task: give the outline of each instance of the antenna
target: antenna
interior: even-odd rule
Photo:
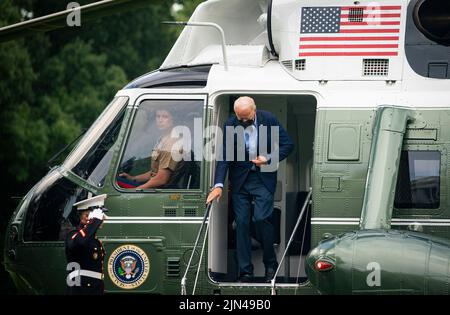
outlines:
[[[226,46],[225,35],[223,30],[222,27],[215,23],[207,22],[186,22],[168,21],[164,21],[163,24],[174,25],[195,26],[201,26],[212,27],[219,31],[221,37],[221,41],[223,57],[224,67],[225,71],[228,71],[228,64],[226,50]]]

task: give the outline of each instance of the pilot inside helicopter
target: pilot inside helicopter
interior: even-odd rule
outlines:
[[[155,112],[155,124],[160,134],[160,136],[152,150],[151,154],[150,171],[136,175],[131,175],[125,172],[119,173],[117,180],[118,185],[123,188],[143,189],[160,188],[167,188],[171,186],[178,176],[182,169],[184,163],[178,159],[174,158],[174,153],[183,154],[182,146],[179,145],[179,138],[173,136],[172,131],[174,124],[173,114],[168,109],[157,109]]]

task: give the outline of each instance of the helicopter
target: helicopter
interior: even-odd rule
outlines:
[[[64,292],[67,271],[64,253],[64,236],[75,225],[74,203],[94,195],[107,194],[108,218],[98,235],[106,250],[104,280],[106,293],[211,294],[449,294],[450,264],[449,150],[450,100],[450,6],[448,2],[429,0],[316,0],[210,0],[199,4],[188,22],[178,23],[185,27],[160,68],[135,79],[120,90],[94,123],[78,142],[62,164],[51,169],[24,197],[11,217],[5,238],[4,265],[20,292],[35,294],[56,294]],[[272,112],[285,127],[295,144],[294,152],[279,164],[272,221],[276,232],[274,246],[280,266],[271,282],[238,283],[231,195],[227,182],[221,199],[205,207],[206,197],[213,183],[216,149],[220,147],[218,129],[233,112],[233,101],[241,95],[252,96],[258,108]],[[182,174],[171,187],[138,189],[125,186],[117,178],[122,173],[136,175],[148,170],[150,151],[160,136],[155,125],[155,112],[162,108],[171,112],[191,147]],[[0,30],[0,39],[4,40],[33,28],[33,23],[46,23],[45,18]],[[263,277],[264,271],[257,237],[252,234],[252,256],[256,278]],[[100,1],[109,5],[128,1]]]

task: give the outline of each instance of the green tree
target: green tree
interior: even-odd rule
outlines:
[[[162,21],[175,19],[170,15],[171,1],[164,1],[146,6],[139,10],[120,13],[109,16],[101,19],[95,23],[87,23],[79,37],[91,43],[94,51],[108,55],[108,63],[119,65],[123,68],[130,80],[152,70],[159,68],[176,39],[176,35],[172,27],[162,24]]]
[[[180,5],[179,9],[174,12],[175,16],[178,21],[188,21],[194,11],[199,4],[205,1],[206,0],[192,0],[188,1],[180,0],[176,0],[175,2]]]
[[[47,91],[43,98],[39,98],[39,103],[46,111],[48,98],[50,98],[50,103],[55,103],[67,113],[73,116],[81,125],[85,126],[91,123],[95,119],[106,104],[104,103],[113,97],[117,90],[127,83],[127,78],[121,67],[113,65],[107,65],[107,55],[93,52],[92,45],[78,39],[73,42],[64,46],[60,53],[50,58],[40,73],[40,77],[45,78],[39,82],[40,87],[42,91]]]
[[[148,4],[137,9],[129,10],[92,20],[85,21],[81,13],[81,27],[69,27],[50,32],[46,34],[52,46],[48,48],[48,54],[45,58],[57,53],[67,44],[72,42],[78,38],[92,45],[93,52],[105,54],[107,58],[107,65],[119,65],[125,72],[130,80],[160,66],[176,38],[176,34],[171,26],[162,25],[162,21],[174,19],[171,14],[172,1],[157,1],[149,0]],[[66,9],[67,4],[71,1],[51,0],[42,1],[34,0],[16,0],[19,6],[28,12],[32,12],[35,18]],[[76,2],[82,5],[96,1],[81,0]],[[30,47],[34,45],[34,35],[27,38],[30,42]]]
[[[2,199],[6,201],[7,205],[11,204],[10,197],[15,194],[15,190],[16,178],[20,178],[19,182],[26,180],[28,173],[22,170],[18,171],[19,165],[15,163],[18,159],[17,155],[23,155],[16,134],[24,135],[26,128],[33,127],[34,120],[30,121],[31,105],[34,100],[33,84],[36,78],[36,75],[31,66],[31,57],[26,48],[22,39],[18,41],[0,44],[0,123],[2,127],[2,135],[0,138],[0,162],[3,167],[3,175],[1,181],[2,186],[6,190],[2,195]],[[9,0],[0,3],[0,25],[6,25],[17,19],[20,15],[19,10],[13,6]],[[30,150],[40,150],[31,146]],[[22,126],[25,130],[21,130],[19,126]]]
[[[17,142],[17,134],[20,136],[26,133],[30,123],[34,123],[27,114],[30,112],[30,104],[34,98],[32,86],[36,76],[31,66],[31,58],[22,40],[20,41],[4,43],[0,45],[0,122],[1,129],[0,146],[0,162],[2,169],[1,185],[2,189],[0,195],[3,204],[0,210],[0,249],[3,254],[4,229],[12,209],[16,202],[10,198],[16,195],[19,183],[16,179],[16,177],[24,180],[28,175],[20,170],[18,174],[14,173],[17,171],[15,161],[18,155],[23,156],[23,152],[18,151]],[[20,19],[20,12],[17,7],[13,6],[10,0],[5,0],[0,3],[0,26],[8,25]],[[2,283],[0,290],[4,292],[13,290],[11,283],[4,270],[0,267],[0,283]],[[30,149],[40,150],[37,148],[31,147]]]

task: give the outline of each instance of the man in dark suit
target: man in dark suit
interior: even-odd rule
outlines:
[[[235,117],[230,117],[225,123],[223,133],[223,154],[222,159],[218,159],[215,175],[215,184],[207,199],[208,204],[221,196],[226,175],[228,170],[232,189],[232,202],[236,220],[236,247],[239,269],[239,281],[244,282],[251,282],[253,277],[253,267],[251,259],[250,218],[252,203],[254,203],[253,220],[263,248],[263,260],[265,267],[265,279],[268,283],[273,277],[278,266],[276,255],[273,247],[274,239],[274,229],[269,220],[273,211],[274,194],[276,187],[278,162],[283,160],[289,155],[293,148],[293,142],[274,115],[267,111],[257,110],[254,100],[250,97],[245,96],[237,99],[234,104]]]

